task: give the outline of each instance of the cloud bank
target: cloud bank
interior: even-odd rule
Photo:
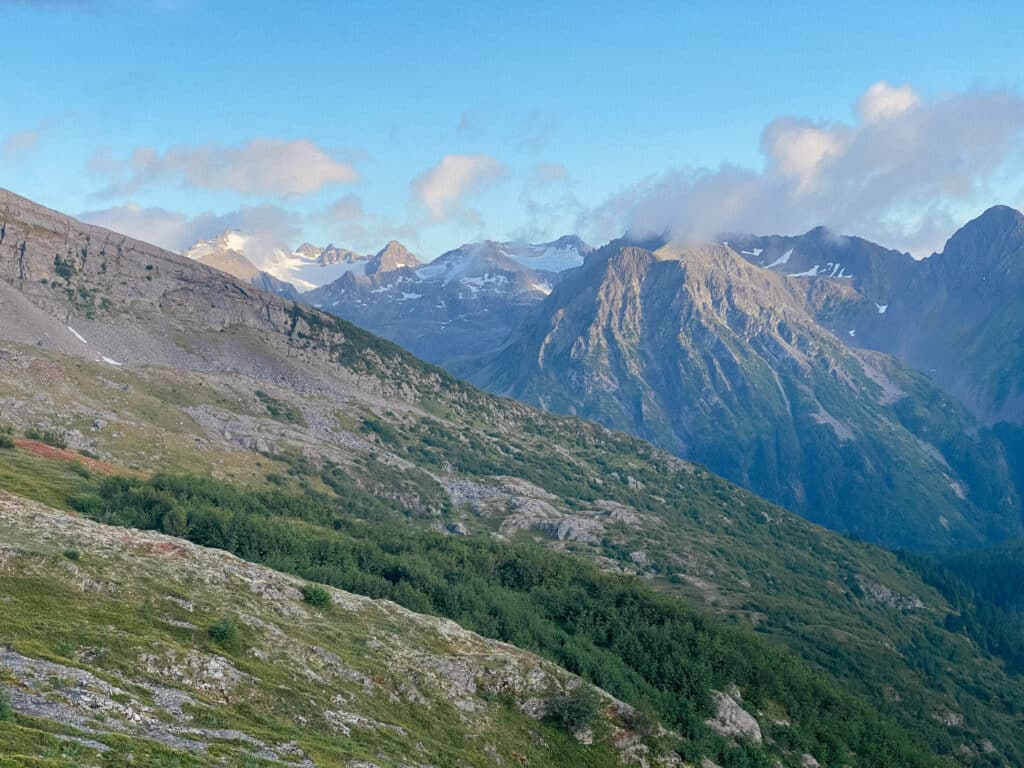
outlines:
[[[818,122],[802,117],[782,116],[765,125],[759,137],[764,169],[756,171],[725,163],[717,169],[680,169],[646,179],[620,192],[580,219],[579,226],[605,239],[627,230],[637,235],[668,233],[677,238],[707,238],[721,232],[794,233],[822,224],[839,231],[854,233],[925,256],[938,247],[960,222],[961,209],[990,199],[992,181],[1021,159],[1024,146],[1024,96],[1012,91],[975,89],[925,101],[910,87],[878,82],[866,90],[855,104],[853,122]]]
[[[232,146],[212,144],[173,147],[162,153],[151,147],[137,147],[126,159],[115,158],[108,148],[98,151],[90,161],[90,170],[110,181],[109,186],[99,194],[106,196],[128,195],[154,183],[166,181],[179,181],[187,187],[209,190],[230,190],[246,195],[297,196],[313,193],[329,185],[354,182],[360,177],[353,165],[337,160],[311,141],[261,138]]]

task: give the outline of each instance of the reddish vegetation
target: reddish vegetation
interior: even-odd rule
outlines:
[[[16,439],[15,443],[18,448],[43,457],[63,461],[80,463],[90,470],[103,474],[138,474],[119,466],[98,460],[86,457],[72,450],[55,448],[38,441],[23,439]]]

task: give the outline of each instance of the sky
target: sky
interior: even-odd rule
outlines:
[[[935,251],[957,227],[995,202],[1024,208],[1024,3],[948,3],[530,2],[233,2],[229,0],[0,0],[2,107],[0,111],[0,185],[49,206],[177,251],[227,229],[241,229],[262,245],[310,242],[373,252],[394,237],[428,260],[463,243],[482,239],[543,241],[574,232],[597,244],[627,232],[699,239],[730,231],[795,234],[820,224],[923,256]]]

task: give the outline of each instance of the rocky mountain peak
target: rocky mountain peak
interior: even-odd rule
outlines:
[[[334,244],[330,242],[317,257],[317,262],[324,266],[342,263],[350,263],[365,258],[365,257],[349,249],[339,248]]]
[[[999,260],[1008,255],[1020,253],[1024,248],[1024,214],[1010,207],[1003,205],[997,205],[988,209],[979,216],[961,227],[947,242],[942,252],[943,256],[954,256],[958,261],[969,262],[971,266],[991,266],[987,263],[978,264],[979,260]]]
[[[296,253],[310,259],[316,259],[321,253],[323,249],[308,242],[305,242],[296,249]]]
[[[367,268],[367,274],[374,274],[392,271],[401,268],[419,266],[423,263],[402,244],[395,240],[391,240],[371,258]]]

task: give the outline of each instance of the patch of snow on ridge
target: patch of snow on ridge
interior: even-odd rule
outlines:
[[[102,360],[106,363],[114,366],[121,367],[123,364],[113,359],[106,356],[102,356]]]
[[[881,305],[876,302],[874,303],[879,314],[885,314],[889,306],[888,304]]]
[[[819,275],[819,265],[816,264],[805,272],[797,273],[792,273],[787,276],[791,277],[813,277]]]
[[[756,258],[764,251],[760,248],[755,248],[750,251],[741,250],[741,255],[747,255],[752,256]]]
[[[785,252],[778,258],[770,264],[766,265],[765,269],[771,269],[775,267],[785,265],[789,260],[793,252],[792,248]]]
[[[67,326],[68,329],[78,340],[84,344],[88,344],[87,340],[80,334],[76,330],[69,326]]]
[[[856,333],[855,329],[852,329],[848,331],[848,335],[851,337],[855,337]]]
[[[422,298],[422,294],[402,292],[401,298],[397,300],[404,301]]]

